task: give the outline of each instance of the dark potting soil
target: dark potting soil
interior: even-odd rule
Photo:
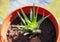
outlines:
[[[52,22],[47,18],[48,19],[45,19],[39,28],[40,28],[42,32],[38,34],[37,33],[34,37],[30,38],[29,37],[30,35],[25,36],[23,35],[24,31],[17,29],[19,28],[13,27],[9,27],[8,31],[7,32],[7,38],[8,42],[56,42],[56,31],[54,26]],[[10,24],[13,25],[19,25],[23,24],[19,17],[18,17]],[[37,21],[40,20],[42,16],[40,15],[38,15]],[[30,16],[28,15],[27,15],[28,17]]]

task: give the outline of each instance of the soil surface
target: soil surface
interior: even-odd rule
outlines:
[[[19,28],[13,27],[9,27],[9,28],[6,35],[7,35],[7,38],[8,42],[56,42],[56,31],[54,26],[52,22],[47,18],[48,19],[45,19],[39,28],[40,28],[42,32],[40,33],[35,35],[34,37],[30,38],[28,37],[32,35],[23,36],[25,35],[23,35],[24,31],[17,29]],[[19,17],[18,17],[10,24],[13,25],[22,25],[23,24]],[[37,21],[41,19],[42,16],[40,15],[38,15]],[[30,16],[28,15],[27,15],[28,17]]]

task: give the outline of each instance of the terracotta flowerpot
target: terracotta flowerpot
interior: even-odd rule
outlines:
[[[1,42],[1,27],[0,29],[0,42]]]
[[[7,39],[6,34],[9,26],[12,22],[13,20],[17,18],[18,14],[17,16],[17,11],[21,12],[19,8],[17,9],[16,9],[8,15],[8,18],[7,16],[3,23],[1,29],[2,42],[7,42]],[[59,23],[55,16],[52,14],[54,13],[52,13],[46,9],[42,7],[39,7],[39,9],[38,13],[42,15],[43,11],[44,11],[45,16],[49,15],[50,14],[52,15],[48,18],[51,20],[55,27],[56,31],[56,38],[57,38],[56,42],[60,42],[60,30]],[[32,6],[24,6],[26,7],[22,7],[25,13],[29,14],[30,10],[29,12],[30,8],[32,8]],[[37,8],[37,6],[34,7]]]

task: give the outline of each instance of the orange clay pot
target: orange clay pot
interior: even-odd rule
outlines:
[[[1,35],[2,41],[0,42],[8,42],[7,39],[6,34],[9,26],[16,17],[17,19],[18,14],[17,16],[17,11],[21,12],[19,8],[17,9],[16,9],[9,14],[4,21],[1,28]],[[51,20],[55,27],[56,31],[56,38],[57,38],[56,42],[60,42],[60,28],[58,20],[56,18],[50,10],[49,12],[46,8],[38,6],[35,6],[35,8],[39,7],[38,14],[41,14],[42,16],[43,10],[45,15],[45,16],[50,14],[52,15],[48,18]],[[30,11],[29,12],[30,8],[32,8],[32,6],[24,6],[26,7],[22,7],[22,8],[27,15],[28,13],[29,15]]]
[[[1,42],[1,27],[0,29],[0,42]]]

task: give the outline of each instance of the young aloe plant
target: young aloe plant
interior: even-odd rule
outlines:
[[[30,9],[30,19],[26,15],[22,9],[21,7],[21,12],[22,12],[23,17],[21,16],[19,12],[17,12],[18,13],[19,18],[21,19],[24,25],[17,26],[17,25],[15,27],[19,28],[20,29],[25,31],[24,35],[27,35],[30,34],[30,31],[31,31],[31,33],[33,33],[33,34],[41,33],[41,30],[39,28],[42,22],[48,17],[51,15],[48,15],[44,17],[44,12],[43,12],[43,15],[42,18],[39,21],[37,21],[38,10],[39,8],[37,8],[37,10],[36,10],[36,14],[35,14],[35,10],[33,6],[33,9]],[[24,18],[23,18],[24,17]]]

